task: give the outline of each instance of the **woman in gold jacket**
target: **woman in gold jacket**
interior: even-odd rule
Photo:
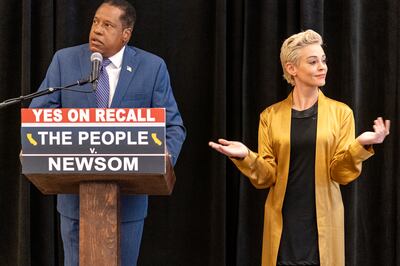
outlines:
[[[230,157],[243,174],[247,176],[256,188],[270,188],[265,207],[262,258],[262,266],[289,265],[306,265],[345,266],[344,251],[344,209],[339,185],[348,183],[356,179],[361,172],[362,162],[373,155],[372,144],[382,143],[385,137],[389,134],[390,122],[379,117],[374,122],[374,131],[366,132],[355,138],[354,120],[352,111],[347,105],[324,96],[319,88],[324,85],[327,72],[326,57],[322,48],[322,37],[311,29],[289,37],[283,44],[281,50],[281,61],[285,79],[294,87],[290,95],[284,100],[269,107],[261,113],[259,127],[258,153],[253,152],[240,142],[219,139],[218,143],[212,142],[208,143],[212,148]],[[282,212],[286,192],[288,185],[289,169],[291,169],[291,141],[295,136],[291,136],[292,112],[301,112],[313,109],[317,110],[315,114],[316,124],[314,143],[311,148],[315,153],[313,169],[313,177],[315,190],[311,191],[315,200],[316,239],[315,244],[317,250],[316,260],[308,260],[300,258],[287,264],[283,255],[278,258],[284,222]],[[309,247],[300,245],[291,248],[304,250],[307,254]],[[298,156],[301,161],[302,149],[297,148]],[[295,197],[302,196],[301,190]]]

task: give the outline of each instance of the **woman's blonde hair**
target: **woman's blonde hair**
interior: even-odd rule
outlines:
[[[295,82],[293,76],[289,74],[286,70],[285,65],[289,62],[298,65],[299,59],[298,50],[308,45],[315,44],[323,45],[322,37],[316,32],[312,30],[306,30],[306,31],[295,34],[286,39],[283,43],[281,48],[280,57],[281,62],[284,74],[283,76],[289,84],[294,86]]]

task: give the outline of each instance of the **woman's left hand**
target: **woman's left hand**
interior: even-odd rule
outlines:
[[[358,142],[362,145],[369,145],[382,143],[387,135],[389,135],[390,125],[390,120],[387,120],[383,121],[382,117],[378,117],[374,122],[374,132],[370,131],[365,132],[358,136],[357,138]]]

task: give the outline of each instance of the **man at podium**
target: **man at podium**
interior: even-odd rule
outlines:
[[[106,0],[98,8],[94,16],[89,36],[89,43],[56,51],[39,91],[51,87],[62,87],[88,76],[91,72],[91,54],[98,51],[103,57],[98,76],[98,82],[94,88],[91,83],[84,85],[80,90],[93,91],[89,93],[74,91],[61,90],[54,93],[34,99],[29,107],[34,108],[146,108],[161,107],[166,108],[166,131],[167,147],[171,157],[172,164],[175,164],[186,135],[181,116],[174,98],[166,65],[162,59],[152,54],[137,48],[127,45],[131,37],[136,17],[136,11],[130,3],[124,0]],[[147,195],[121,196],[121,265],[136,265],[143,229],[144,219],[147,214],[148,199]],[[78,265],[79,261],[79,195],[58,195],[57,202],[57,209],[60,214],[61,232],[63,243],[66,266]]]

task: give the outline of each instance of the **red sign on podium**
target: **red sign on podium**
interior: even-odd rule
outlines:
[[[123,108],[117,109],[109,108],[105,109],[91,108],[62,108],[48,109],[21,109],[21,139],[22,151],[21,155],[22,173],[45,194],[77,194],[81,183],[88,182],[113,182],[119,184],[122,193],[133,194],[168,195],[172,193],[175,177],[166,146],[165,108]]]
[[[103,109],[91,108],[77,109],[57,108],[59,109],[22,109],[22,122],[21,129],[23,174],[42,173],[60,174],[73,172],[88,173],[100,173],[104,174],[111,173],[165,173],[166,169],[165,158],[166,151],[165,138],[165,108],[115,109],[111,108]]]

